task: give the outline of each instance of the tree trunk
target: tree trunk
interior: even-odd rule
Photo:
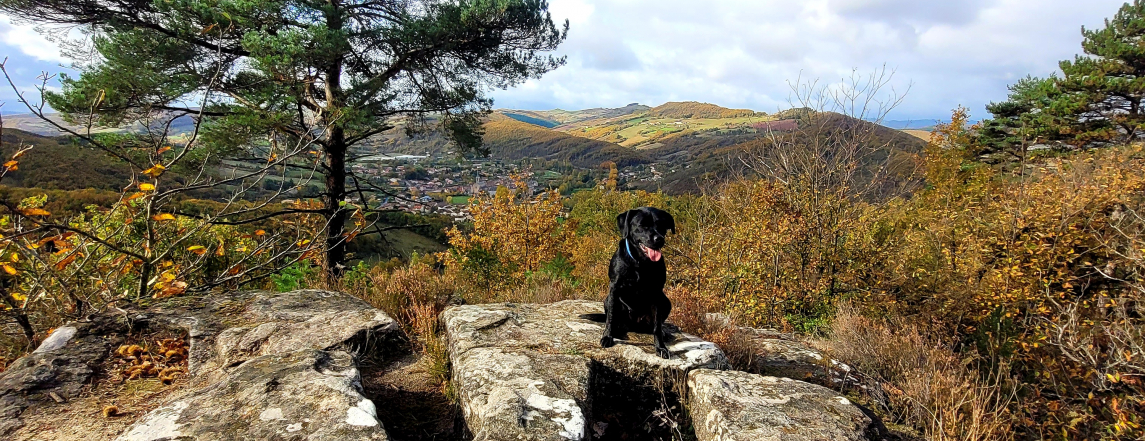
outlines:
[[[332,284],[340,279],[345,272],[346,248],[344,229],[347,218],[347,213],[342,206],[346,195],[346,156],[348,148],[344,122],[335,117],[331,119],[331,115],[337,115],[344,104],[341,82],[344,59],[338,56],[326,69],[325,80],[326,107],[323,117],[327,131],[325,148],[327,169],[326,182],[325,207],[327,211],[326,242],[326,280]],[[336,0],[329,0],[331,8],[326,14],[327,28],[332,29],[341,29],[345,24]]]
[[[330,128],[326,153],[328,170],[326,176],[326,199],[325,204],[327,211],[328,223],[326,231],[326,268],[328,281],[333,282],[340,278],[345,270],[346,247],[345,238],[343,234],[348,212],[341,207],[346,193],[346,166],[345,161],[347,149],[343,128],[336,125]]]

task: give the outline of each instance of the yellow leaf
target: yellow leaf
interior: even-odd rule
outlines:
[[[142,172],[143,174],[148,176],[152,178],[156,178],[163,174],[165,168],[162,164],[158,164]]]
[[[159,154],[161,154],[166,152],[172,150],[172,147],[170,146],[166,146],[164,147],[163,147],[156,152]]]
[[[147,183],[143,183],[139,185],[140,190],[143,191],[153,191],[155,190],[155,186],[153,184]]]
[[[175,216],[169,213],[163,213],[156,215],[152,216],[152,219],[156,221],[161,221],[159,222],[174,220]]]
[[[16,170],[18,169],[17,165],[19,161],[11,160],[3,164],[3,166],[12,171]]]
[[[125,201],[129,201],[145,196],[145,193],[139,192],[137,192],[125,198]]]
[[[197,255],[204,255],[207,251],[206,247],[199,245],[194,245],[190,247],[187,249]]]
[[[11,275],[15,275],[19,272],[13,267],[9,265],[5,264],[1,266],[5,272]]]
[[[260,230],[262,229],[258,230],[255,233],[256,236],[262,236],[266,234],[265,230]]]
[[[20,301],[20,302],[24,301],[28,298],[27,297],[21,293],[16,292],[12,292],[14,293],[11,293],[11,297],[16,301]]]
[[[20,210],[23,215],[28,216],[49,216],[52,214],[45,210],[38,208],[29,208]]]

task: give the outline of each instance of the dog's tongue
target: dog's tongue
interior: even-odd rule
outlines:
[[[646,247],[641,246],[650,260],[654,262],[658,262],[661,258],[663,254],[658,250],[656,250]]]

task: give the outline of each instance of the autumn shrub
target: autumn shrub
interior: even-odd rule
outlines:
[[[89,205],[79,213],[53,213],[44,207],[52,205],[45,195],[27,197],[16,203],[6,202],[8,211],[16,210],[20,216],[0,215],[0,227],[6,234],[0,242],[0,284],[0,313],[13,319],[16,326],[4,329],[6,356],[13,357],[32,348],[51,328],[105,310],[118,301],[140,302],[180,295],[190,290],[204,292],[214,288],[237,288],[249,272],[289,260],[272,237],[290,233],[290,228],[268,233],[260,226],[210,225],[190,217],[159,213],[148,216],[143,200],[152,197],[150,190],[124,196],[109,206]],[[151,269],[143,271],[148,261]],[[23,339],[10,338],[19,334]]]
[[[417,315],[416,309],[428,307],[438,312],[444,309],[456,292],[456,280],[448,273],[442,273],[426,262],[414,261],[394,269],[390,269],[380,265],[369,268],[362,278],[348,282],[344,279],[342,286],[332,288],[357,295],[397,320],[406,333],[417,338],[425,337],[416,331],[426,329],[425,323],[418,323],[425,317]]]
[[[919,428],[927,440],[1000,440],[1013,439],[1014,433],[1009,429],[1014,418],[1011,406],[1017,403],[1016,391],[1005,365],[997,365],[993,371],[981,372],[970,366],[975,359],[973,354],[959,355],[947,344],[936,337],[942,333],[922,328],[901,318],[873,319],[862,315],[851,304],[840,304],[830,328],[830,354],[860,371],[866,392],[882,410],[900,422]]]
[[[472,232],[464,232],[455,227],[447,232],[452,249],[440,256],[447,266],[479,289],[498,292],[517,285],[524,281],[528,274],[535,272],[557,260],[567,257],[570,240],[576,229],[576,222],[562,218],[563,204],[558,191],[545,191],[535,196],[531,194],[523,177],[515,177],[514,189],[501,187],[492,197],[476,197],[470,200],[469,210],[473,218]]]
[[[1063,157],[1041,158],[1022,165],[1020,173],[1004,174],[976,163],[964,156],[964,145],[956,136],[938,136],[951,142],[931,152],[928,181],[933,187],[905,205],[892,217],[901,252],[890,255],[891,277],[883,277],[882,286],[893,292],[895,308],[909,314],[919,314],[956,331],[962,345],[985,356],[980,362],[991,369],[1005,363],[1023,385],[1015,428],[1023,437],[1045,439],[1136,439],[1142,436],[1142,375],[1139,362],[1142,316],[1137,309],[1141,299],[1141,219],[1135,215],[1143,204],[1145,156],[1140,146],[1117,147]]]

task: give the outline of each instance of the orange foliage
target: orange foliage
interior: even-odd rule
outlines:
[[[576,227],[575,222],[561,221],[563,203],[558,191],[544,191],[535,196],[531,195],[523,177],[514,176],[515,189],[499,188],[493,197],[475,197],[470,202],[470,212],[473,217],[473,232],[466,233],[455,227],[446,232],[453,249],[443,255],[447,265],[472,269],[471,274],[480,274],[482,284],[492,287],[504,287],[520,281],[528,273],[539,270],[543,265],[566,254],[567,247]]]

